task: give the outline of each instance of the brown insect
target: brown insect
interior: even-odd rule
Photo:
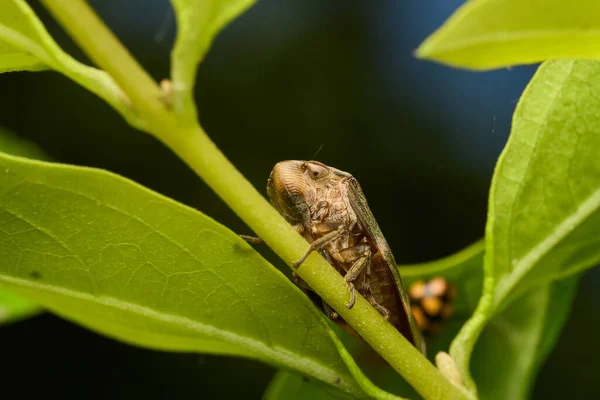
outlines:
[[[435,334],[452,315],[454,311],[453,303],[456,296],[456,288],[444,278],[440,277],[435,277],[426,282],[420,281],[414,282],[409,288],[409,294],[414,320],[421,331],[426,337]]]
[[[349,292],[349,299],[345,307],[350,309],[355,305],[357,291],[363,296],[401,333],[425,354],[424,343],[411,312],[409,299],[403,285],[396,263],[389,247],[367,204],[365,197],[356,179],[350,174],[315,161],[302,161],[290,160],[277,163],[268,178],[267,193],[272,204],[282,215],[311,245],[309,251],[293,264],[298,268],[312,251],[317,251],[343,275]],[[324,313],[346,329],[355,333],[327,303],[319,298]],[[305,283],[294,272],[294,280],[300,287],[316,296]]]

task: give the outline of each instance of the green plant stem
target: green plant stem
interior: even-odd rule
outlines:
[[[152,132],[181,158],[289,265],[303,254],[308,248],[308,244],[276,211],[226,158],[197,124],[182,129],[178,120],[163,107],[158,95],[160,92],[156,85],[82,0],[42,0],[45,4],[90,57],[112,75],[130,98],[134,107],[143,112],[144,116],[155,123]],[[364,340],[368,343],[426,399],[466,399],[466,395],[442,376],[440,372],[359,294],[353,310],[346,309],[345,304],[348,299],[348,292],[342,277],[318,254],[314,252],[298,270],[298,274],[359,333]]]

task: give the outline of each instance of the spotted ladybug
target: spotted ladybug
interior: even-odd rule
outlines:
[[[455,287],[442,277],[435,277],[426,282],[420,281],[414,282],[408,289],[412,312],[415,322],[425,337],[436,333],[441,327],[452,315],[454,311],[453,303],[455,296]]]

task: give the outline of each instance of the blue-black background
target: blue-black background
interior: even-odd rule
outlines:
[[[480,73],[459,70],[415,59],[412,51],[463,2],[459,0],[382,0],[375,2],[348,0],[262,0],[221,33],[199,71],[197,97],[201,121],[207,132],[239,169],[262,191],[271,167],[279,160],[311,158],[320,147],[317,159],[356,175],[399,263],[421,262],[449,255],[483,236],[489,184],[496,160],[507,140],[513,108],[537,66]],[[113,398],[179,399],[229,397],[259,398],[275,370],[257,362],[220,357],[164,353],[135,348],[104,338],[49,314],[0,329],[4,382],[25,378],[32,383],[21,388],[23,394],[34,391],[66,398]],[[0,124],[37,143],[57,161],[109,169],[198,209],[238,232],[250,231],[174,154],[148,135],[132,129],[103,102],[57,73],[10,73],[0,76]],[[559,343],[542,370],[533,398],[584,398],[599,390],[595,355],[599,355],[598,273],[592,271],[582,283],[572,314]],[[168,77],[169,53],[175,31],[173,15],[167,0],[91,0],[91,4],[157,80]],[[35,1],[32,5],[64,49],[86,63],[87,59]]]

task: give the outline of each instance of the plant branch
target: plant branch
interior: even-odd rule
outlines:
[[[293,229],[228,160],[198,125],[184,124],[160,102],[161,93],[155,83],[123,47],[83,0],[42,0],[45,5],[91,58],[100,66],[109,72],[129,97],[134,107],[153,123],[152,132],[182,159],[289,265],[300,257],[308,248],[306,241]],[[341,275],[318,254],[314,252],[296,272],[358,332],[365,341],[369,344],[426,399],[465,399],[466,395],[443,377],[439,371],[359,294],[352,310],[345,309],[348,294],[346,286]]]

